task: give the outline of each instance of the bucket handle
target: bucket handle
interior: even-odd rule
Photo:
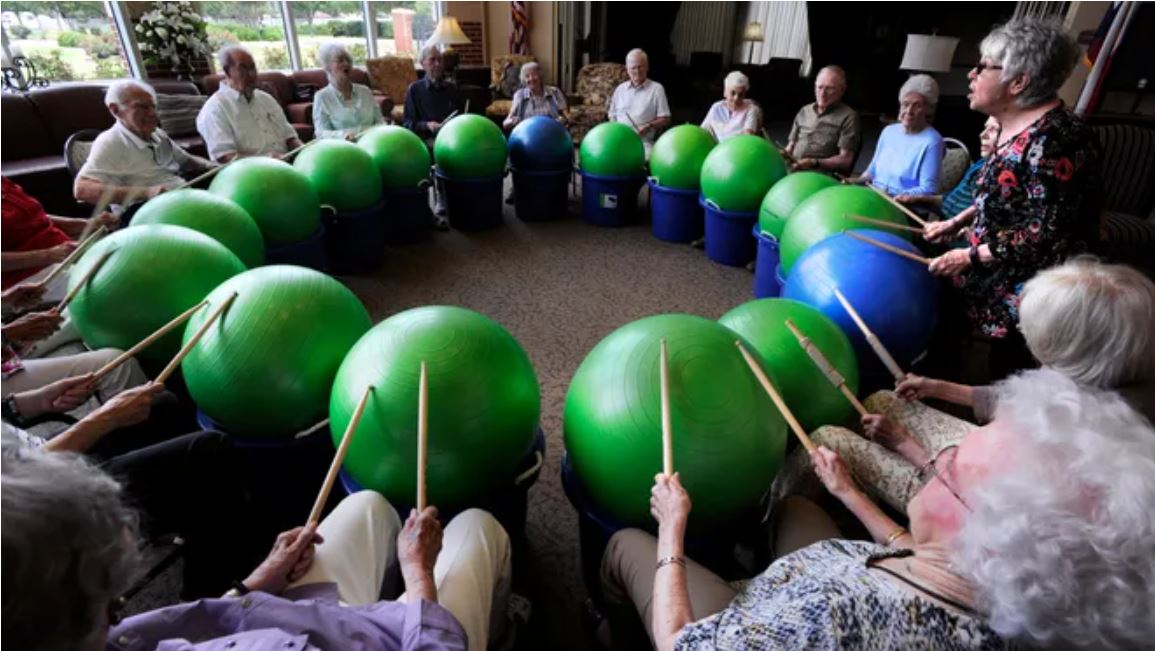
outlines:
[[[427,178],[423,178],[417,185],[418,190],[428,190],[428,188],[432,186],[432,181]]]
[[[647,175],[647,182],[656,185],[660,185],[660,182],[657,176],[653,175],[649,175],[648,177]]]
[[[712,209],[716,211],[721,212],[720,207],[711,199],[705,198],[703,202]]]
[[[319,208],[323,211],[327,211],[333,215],[336,215],[339,211],[333,206],[329,204],[320,204]]]
[[[535,461],[534,465],[516,477],[514,481],[514,485],[520,485],[540,471],[544,462],[544,458],[542,452],[539,450],[534,452],[535,456]]]

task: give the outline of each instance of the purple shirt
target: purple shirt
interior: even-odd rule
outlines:
[[[216,650],[240,651],[387,650],[466,650],[468,645],[465,631],[451,613],[440,605],[419,599],[408,603],[385,601],[363,606],[340,606],[335,583],[303,585],[286,592],[284,598],[257,591],[238,598],[206,599],[159,609],[131,617],[109,631],[106,648],[115,651],[152,650],[163,651]]]

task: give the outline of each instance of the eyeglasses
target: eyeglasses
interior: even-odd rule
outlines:
[[[986,70],[1002,70],[1004,67],[1000,65],[990,64],[980,61],[973,66],[976,76],[982,74]]]
[[[958,451],[958,445],[952,445],[944,448],[937,453],[934,458],[920,469],[914,480],[918,482],[918,491],[922,490],[932,481],[936,479],[941,482],[950,494],[962,504],[968,511],[972,511],[972,509],[953,484],[954,472],[954,464]],[[947,477],[952,479],[948,482]]]

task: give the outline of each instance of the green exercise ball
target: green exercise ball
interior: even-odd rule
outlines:
[[[650,160],[651,174],[661,186],[680,189],[698,189],[700,184],[700,174],[702,166],[707,156],[717,143],[708,131],[696,125],[684,124],[670,129],[658,138],[652,149]]]
[[[569,387],[564,410],[565,446],[572,468],[596,506],[626,526],[653,527],[648,503],[655,474],[663,471],[659,366],[661,338],[667,338],[674,466],[693,501],[691,526],[699,530],[712,526],[724,526],[754,508],[773,480],[784,455],[786,435],[785,422],[746,364],[734,342],[742,337],[716,322],[692,315],[672,314],[644,318],[619,328],[596,345],[578,368]]]
[[[239,160],[228,165],[215,176],[209,188],[210,192],[229,199],[239,205],[254,219],[261,231],[267,244],[275,245],[299,242],[312,236],[320,226],[320,204],[317,194],[308,178],[285,162],[266,157],[252,157]]]
[[[799,257],[811,246],[830,236],[846,230],[877,228],[869,224],[853,219],[847,215],[858,215],[902,225],[906,225],[906,217],[886,199],[867,187],[852,185],[839,185],[818,191],[798,205],[790,215],[779,239],[782,270],[788,274]],[[909,235],[902,231],[894,231],[897,235],[909,240]]]
[[[294,160],[293,166],[310,180],[321,202],[334,207],[338,212],[361,211],[371,207],[380,201],[383,191],[382,181],[376,164],[370,154],[351,142],[335,139],[326,139],[311,145],[300,152]]]
[[[203,299],[221,283],[245,271],[245,266],[237,256],[217,240],[189,228],[165,224],[151,224],[118,230],[92,246],[69,272],[70,292],[107,251],[111,253],[68,306],[69,316],[89,348],[130,348]],[[140,358],[150,366],[166,363],[180,348],[180,328],[140,352]]]
[[[769,189],[778,181],[786,176],[786,167],[781,155],[767,140],[754,135],[744,134],[723,141],[711,151],[703,163],[700,182],[703,195],[723,211],[736,212],[755,212]]]
[[[445,175],[458,179],[487,178],[500,176],[505,168],[507,152],[507,144],[500,128],[491,120],[482,115],[464,114],[452,118],[439,129],[434,144],[434,153],[436,164]]]
[[[218,286],[208,297],[210,305],[191,319],[183,333],[186,342],[220,303],[236,293],[236,298],[183,362],[183,373],[190,394],[200,409],[230,434],[248,438],[287,438],[325,418],[327,404],[334,377],[347,352],[371,326],[370,316],[356,296],[341,283],[322,273],[299,266],[272,265],[245,272]]]
[[[204,190],[196,189],[183,189],[159,195],[145,203],[136,213],[132,220],[132,227],[150,224],[168,224],[190,228],[213,238],[228,248],[249,268],[262,265],[265,260],[265,247],[261,232],[256,223],[241,207],[229,200]]]
[[[759,215],[760,230],[780,239],[788,217],[801,202],[822,189],[839,185],[838,181],[828,175],[810,171],[803,171],[790,174],[775,184],[766,194],[760,206]]]
[[[330,399],[330,414],[334,445],[338,444],[366,387],[375,387],[345,461],[345,469],[362,487],[380,492],[396,504],[415,504],[416,481],[418,392],[421,362],[426,362],[428,381],[427,487],[429,503],[442,508],[462,508],[503,482],[510,485],[519,465],[531,448],[540,414],[540,392],[533,368],[523,348],[501,325],[476,312],[459,307],[433,306],[409,309],[378,324],[358,341],[340,365]]]
[[[421,138],[409,130],[397,125],[382,125],[371,128],[359,139],[357,145],[371,156],[376,164],[385,188],[392,189],[406,189],[413,188],[429,178],[431,163],[430,153]]]
[[[645,151],[640,137],[629,125],[616,122],[606,122],[596,126],[583,137],[580,146],[580,163],[582,171],[599,176],[622,177],[639,177],[645,175]]]
[[[746,339],[761,358],[764,367],[773,370],[777,388],[790,409],[808,432],[822,425],[845,423],[854,413],[851,404],[814,363],[805,349],[785,324],[788,319],[803,333],[841,375],[850,391],[858,393],[858,368],[854,350],[848,338],[835,323],[815,308],[795,300],[776,298],[748,301],[720,317],[719,322]]]

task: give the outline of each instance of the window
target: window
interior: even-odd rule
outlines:
[[[51,81],[112,80],[129,76],[129,67],[123,52],[121,41],[108,3],[99,1],[47,2],[6,2],[2,6],[3,28],[12,56],[26,56],[35,67],[38,76]]]
[[[367,57],[366,27],[361,2],[351,1],[329,1],[307,2],[298,1],[289,3],[297,33],[301,59],[301,68],[319,68],[318,54],[320,46],[328,42],[340,42],[350,54],[354,65],[363,68]]]
[[[251,52],[259,71],[275,70],[286,71],[292,69],[278,2],[251,2],[203,1],[199,3],[201,15],[206,20],[206,29],[213,58],[213,66],[217,73],[216,54],[227,45],[241,45]]]
[[[416,59],[421,45],[431,36],[436,25],[434,2],[430,1],[383,1],[372,3],[378,26],[377,56],[408,55]]]

